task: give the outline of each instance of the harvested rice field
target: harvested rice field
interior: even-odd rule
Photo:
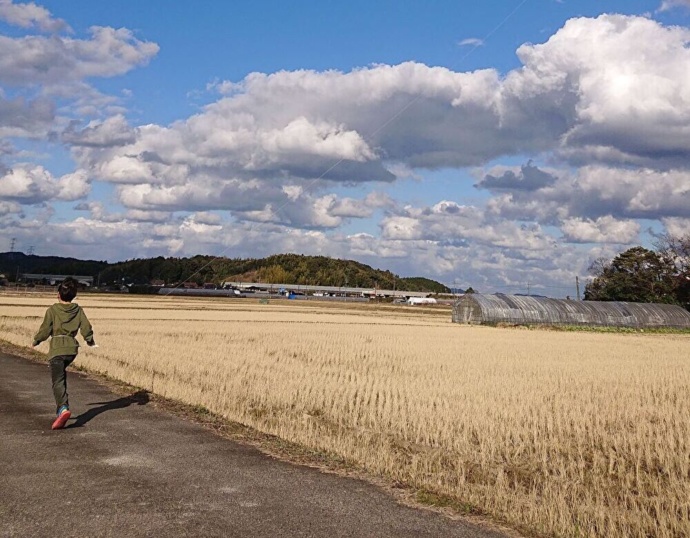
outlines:
[[[263,305],[256,299],[207,299],[84,295],[78,298],[94,326],[98,349],[81,348],[79,365],[170,398],[206,408],[219,415],[316,450],[331,452],[374,475],[435,495],[454,500],[501,522],[545,536],[667,537],[690,536],[690,335],[677,334],[614,334],[463,326],[451,323],[450,307],[419,307],[275,300]],[[28,348],[52,296],[0,296],[0,339]]]

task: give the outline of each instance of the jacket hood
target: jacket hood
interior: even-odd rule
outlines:
[[[54,310],[55,316],[59,319],[62,324],[68,323],[78,316],[80,310],[79,305],[75,303],[65,304],[59,303],[54,304]]]

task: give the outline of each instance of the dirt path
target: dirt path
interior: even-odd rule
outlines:
[[[0,353],[0,536],[5,537],[108,537],[329,537],[460,537],[495,538],[503,535],[427,511],[403,506],[372,484],[278,461],[253,448],[227,440],[196,424],[149,405],[146,393],[118,396],[94,380],[70,371],[68,379],[73,418],[64,431],[50,431],[54,411],[48,366]]]

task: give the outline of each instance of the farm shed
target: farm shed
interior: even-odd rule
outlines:
[[[454,303],[452,313],[453,322],[475,324],[494,324],[498,323],[521,324],[570,325],[628,327],[641,328],[665,327],[678,328],[690,328],[690,313],[679,306],[663,304],[562,300],[539,297],[498,294],[494,295],[466,294]]]

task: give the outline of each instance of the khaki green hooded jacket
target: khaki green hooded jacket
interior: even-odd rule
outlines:
[[[46,311],[43,323],[34,337],[34,347],[50,337],[51,337],[49,354],[48,358],[51,359],[56,356],[65,355],[77,355],[79,345],[75,337],[79,330],[89,346],[95,345],[92,327],[81,307],[75,303],[55,303]]]

